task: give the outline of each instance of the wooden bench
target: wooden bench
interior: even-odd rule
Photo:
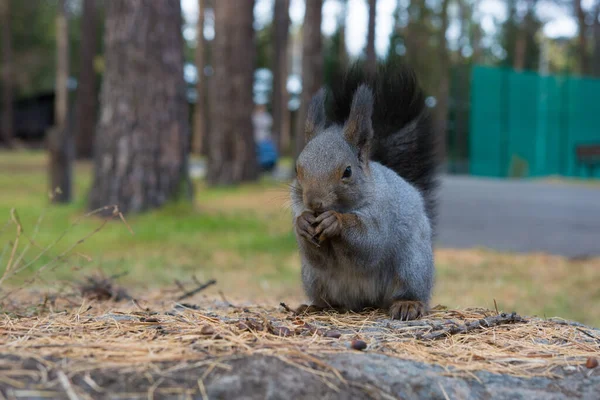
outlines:
[[[587,144],[585,145],[580,145],[576,146],[576,152],[577,162],[586,166],[589,170],[589,175],[593,177],[595,173],[595,168],[600,165],[600,144]]]

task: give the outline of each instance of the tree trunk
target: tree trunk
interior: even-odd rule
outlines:
[[[308,105],[311,99],[321,87],[323,83],[323,65],[322,42],[321,28],[322,16],[322,0],[306,0],[306,8],[302,36],[302,83],[301,104],[298,113],[296,122],[295,143],[295,159],[300,154],[305,144],[305,134],[304,129]]]
[[[189,129],[185,82],[183,76],[183,40],[181,32],[182,20],[179,0],[166,0],[142,2],[138,0],[112,0],[107,3],[105,38],[106,67],[101,92],[101,107],[94,152],[94,180],[89,199],[89,207],[93,209],[116,204],[123,213],[137,213],[160,207],[171,200],[182,197],[190,199],[192,194],[188,171]]]
[[[97,7],[96,0],[83,0],[82,33],[80,51],[80,73],[78,85],[76,125],[74,130],[76,147],[76,156],[80,159],[91,159],[93,151],[94,135],[96,124],[97,92],[96,91],[96,75],[94,67],[94,59],[96,55],[97,41]]]
[[[527,45],[526,35],[525,20],[519,27],[517,33],[517,37],[515,43],[515,51],[513,63],[513,68],[518,71],[522,71],[525,66],[525,57],[527,48],[526,43]]]
[[[255,59],[255,51],[253,21],[254,0],[220,0],[215,2],[215,23],[214,66],[215,70],[212,115],[212,129],[209,139],[207,181],[213,185],[228,185],[258,179],[258,169],[252,122],[253,102],[253,82]]]
[[[59,0],[56,21],[56,41],[57,45],[56,62],[55,118],[55,124],[48,133],[48,138],[50,182],[50,190],[55,192],[52,199],[57,203],[66,203],[71,201],[71,195],[73,150],[73,142],[70,128],[67,123],[68,107],[68,86],[69,68],[68,23],[65,0]]]
[[[12,58],[12,43],[10,17],[10,0],[0,0],[0,17],[2,40],[2,63],[1,67],[2,75],[2,113],[0,119],[3,123],[0,127],[0,141],[7,147],[12,147],[14,134],[13,129],[13,106],[12,77],[13,73]]]
[[[368,74],[374,74],[376,70],[376,64],[375,41],[375,32],[376,10],[376,0],[369,0],[369,10],[368,29],[366,49],[366,69]]]
[[[346,19],[348,14],[347,7],[347,0],[343,0],[341,4],[342,9],[340,13],[338,22],[339,26],[339,32],[338,55],[338,62],[342,70],[345,70],[348,64],[348,56],[346,46],[346,37],[345,33],[346,29]]]
[[[203,155],[208,157],[209,142],[212,129],[212,114],[211,110],[213,106],[213,98],[212,94],[214,90],[214,38],[212,41],[204,40],[204,62],[205,66],[210,66],[211,74],[205,74],[204,97],[204,116],[205,120],[204,127],[205,134],[202,139]],[[213,18],[213,29],[214,27],[214,0],[204,0],[204,22],[206,25],[207,19],[207,10]]]
[[[441,26],[438,35],[438,46],[439,54],[438,59],[440,75],[440,79],[438,91],[436,112],[437,110],[437,128],[440,136],[439,145],[439,156],[444,163],[447,158],[447,137],[448,115],[448,106],[450,86],[450,61],[447,46],[446,34],[448,27],[448,9],[450,0],[443,0],[441,13],[440,17],[441,21]]]
[[[581,0],[574,0],[574,5],[576,17],[578,25],[578,36],[579,52],[580,74],[584,75],[588,73],[588,62],[589,58],[587,53],[588,47],[586,32],[585,13],[581,5]]]
[[[205,150],[203,145],[206,132],[206,121],[205,116],[206,112],[205,105],[205,78],[204,69],[205,65],[204,48],[204,4],[205,0],[198,0],[198,8],[199,12],[197,24],[197,40],[195,52],[195,58],[197,73],[197,77],[196,90],[197,94],[196,103],[194,109],[194,120],[192,144],[192,148],[195,154],[199,155],[203,155]]]
[[[595,15],[594,23],[593,27],[594,37],[594,46],[593,67],[593,73],[595,77],[600,77],[600,2],[598,2],[594,15]]]
[[[286,86],[288,71],[287,54],[289,23],[290,25],[289,10],[289,0],[275,0],[274,10],[273,51],[273,89],[272,94],[273,116],[273,135],[276,145],[280,152],[284,149],[288,149],[289,145],[289,116],[287,104],[288,102],[288,96]]]

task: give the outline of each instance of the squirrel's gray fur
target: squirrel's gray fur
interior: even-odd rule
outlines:
[[[323,87],[310,102],[305,128],[306,144],[296,161],[297,176],[292,185],[291,195],[295,231],[301,257],[303,286],[312,306],[319,308],[331,307],[359,311],[367,307],[388,309],[393,318],[413,319],[423,315],[429,305],[434,282],[433,219],[435,208],[435,149],[426,147],[435,145],[434,133],[430,126],[422,94],[409,70],[387,66],[379,67],[376,77],[349,73],[337,92],[351,95],[351,99],[334,96],[328,117],[326,107],[327,93]],[[381,104],[394,98],[401,99],[394,104]],[[375,110],[382,106],[388,111],[382,114]],[[406,165],[407,177],[402,176]],[[394,109],[403,105],[409,105],[402,109]]]

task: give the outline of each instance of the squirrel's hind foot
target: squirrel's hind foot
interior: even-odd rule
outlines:
[[[426,308],[425,304],[419,301],[395,301],[391,306],[389,310],[390,317],[393,319],[397,319],[402,321],[406,321],[413,320],[420,318],[426,314]]]

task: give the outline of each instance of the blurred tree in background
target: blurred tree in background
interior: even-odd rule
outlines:
[[[600,77],[600,2],[599,0],[594,11],[593,24],[594,49],[593,64],[593,73],[595,77]]]
[[[96,122],[97,100],[96,74],[94,64],[95,59],[97,52],[97,31],[98,20],[97,5],[97,0],[83,0],[83,9],[82,18],[79,75],[77,93],[76,111],[74,133],[75,131],[76,153],[77,158],[82,159],[88,159],[92,157],[93,151],[94,135]]]
[[[253,77],[255,65],[255,37],[253,25],[253,13],[254,1],[220,0],[215,2],[214,85],[211,94],[211,118],[212,124],[208,142],[208,163],[207,180],[212,185],[225,185],[258,179],[258,171],[252,121],[253,101]]]
[[[288,44],[290,20],[289,13],[290,0],[274,0],[272,40],[273,46],[273,55],[271,60],[273,77],[272,92],[273,128],[273,135],[276,145],[280,152],[283,149],[288,150],[290,142],[289,117],[288,109],[287,78],[289,72],[288,67]]]
[[[47,134],[47,143],[49,155],[50,192],[57,191],[52,198],[53,202],[66,203],[71,201],[72,193],[72,164],[74,153],[72,130],[68,120],[69,114],[69,100],[68,89],[69,67],[69,20],[66,0],[59,0],[56,18],[56,85],[54,105],[55,112],[54,125]]]
[[[345,69],[348,64],[348,59],[346,36],[347,0],[340,0],[340,12],[336,20],[336,31],[329,37],[324,39],[324,49],[325,54],[324,59],[324,79],[327,84],[332,81],[334,75]]]
[[[366,61],[365,65],[366,71],[370,74],[374,74],[376,70],[376,65],[377,59],[375,51],[375,35],[376,13],[376,7],[377,3],[376,0],[368,0],[369,11],[368,22],[367,37],[366,52],[365,50],[366,57]]]
[[[107,5],[105,40],[106,67],[102,86],[100,115],[95,144],[93,185],[89,197],[89,208],[94,209],[116,203],[124,213],[135,213],[158,207],[177,197],[189,197],[191,193],[188,171],[189,127],[183,68],[183,39],[181,34],[182,20],[179,0],[167,0],[152,2],[142,2],[134,0],[111,0]]]
[[[322,18],[322,0],[306,0],[304,23],[302,27],[302,87],[301,102],[297,120],[297,126],[295,132],[295,150],[294,154],[295,158],[300,154],[305,142],[305,137],[304,128],[308,104],[313,95],[319,90],[323,83],[323,61],[321,28]]]
[[[2,61],[1,75],[2,87],[2,110],[1,115],[2,123],[0,126],[1,133],[0,140],[6,146],[10,148],[13,144],[13,92],[12,88],[13,84],[13,67],[12,44],[11,15],[10,0],[0,0],[0,23],[2,27],[1,57]]]
[[[540,44],[536,36],[543,25],[535,13],[535,11],[538,0],[527,0],[523,1],[513,0],[508,0],[507,5],[508,17],[506,21],[502,26],[502,30],[501,34],[503,47],[506,51],[506,56],[504,60],[504,64],[517,70],[537,70],[540,58]],[[524,5],[524,12],[519,13],[519,4]]]
[[[196,95],[196,101],[194,109],[193,138],[192,145],[192,149],[196,154],[201,155],[205,153],[206,131],[207,126],[206,121],[206,114],[205,83],[206,77],[204,72],[205,64],[205,42],[203,30],[204,30],[204,18],[205,4],[206,0],[198,0],[198,19],[196,27],[196,38],[195,63],[197,70]]]
[[[367,45],[365,53],[366,55],[367,61],[365,64],[366,69],[369,74],[374,74],[377,67],[377,57],[375,53],[375,22],[377,14],[377,0],[369,0],[369,20],[367,30]]]

